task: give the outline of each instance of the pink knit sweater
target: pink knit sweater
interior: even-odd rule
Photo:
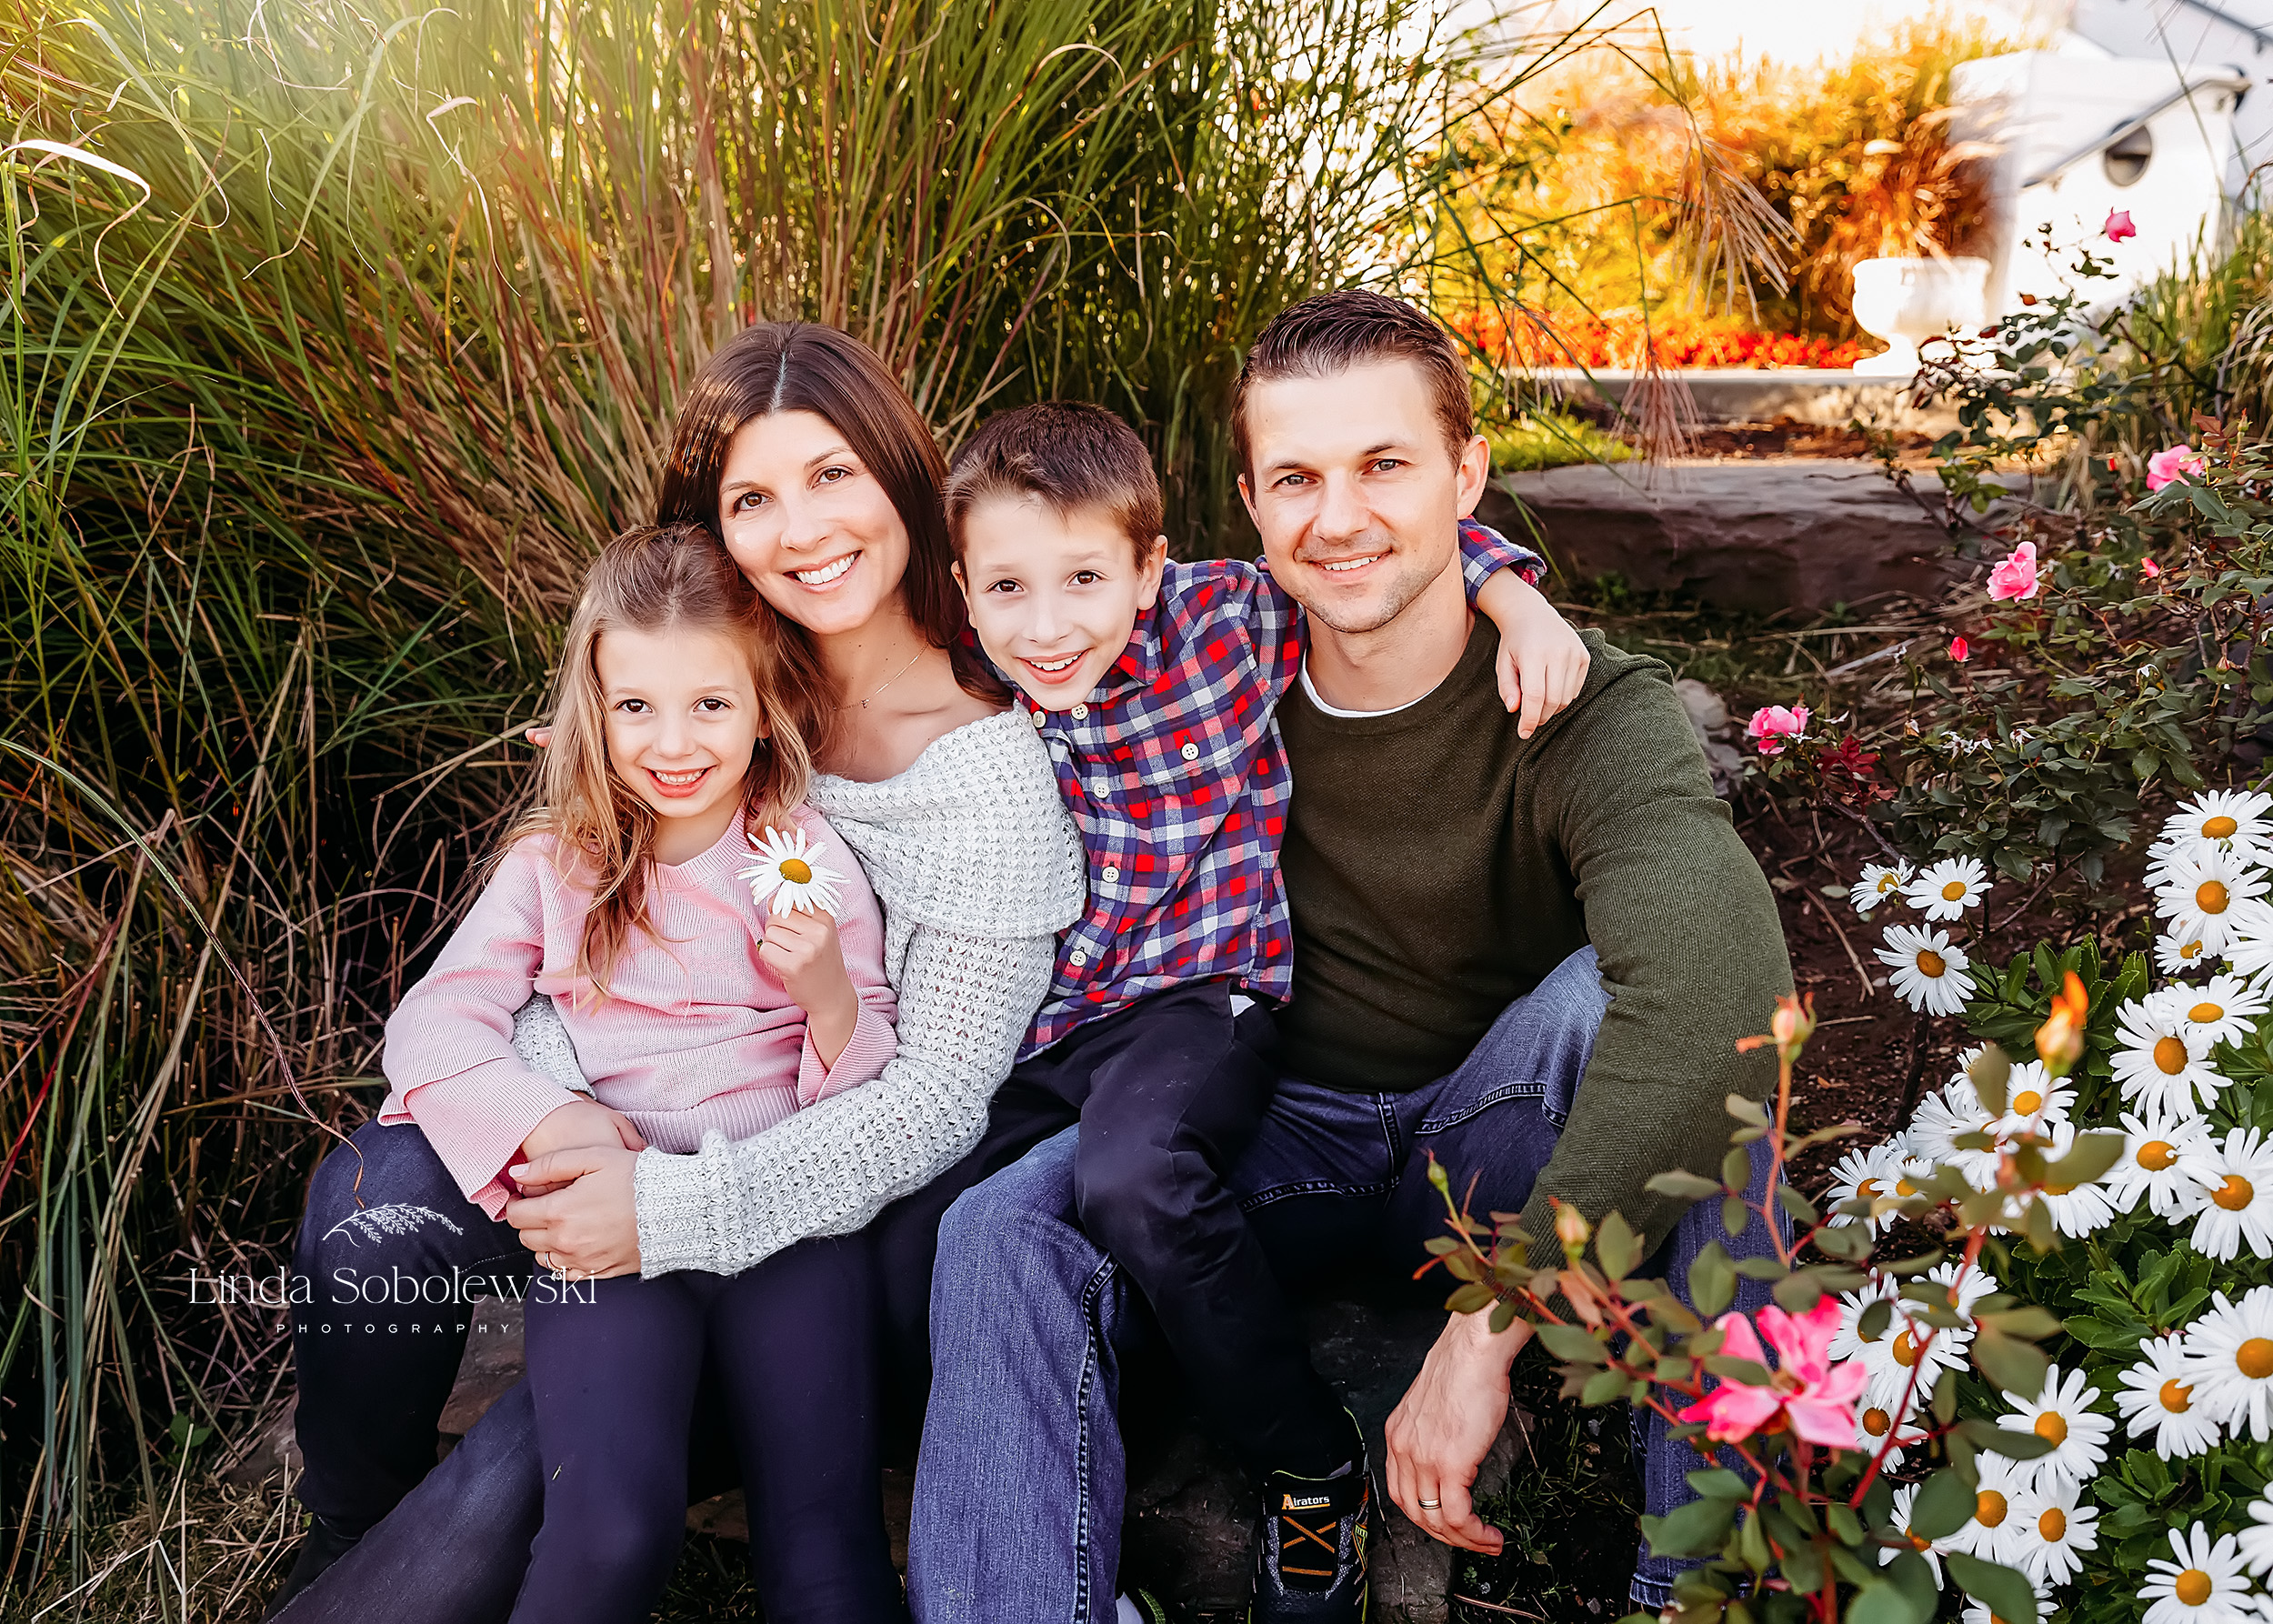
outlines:
[[[551,1110],[579,1098],[526,1065],[512,1049],[514,1013],[536,991],[553,996],[597,1100],[626,1114],[656,1150],[689,1154],[713,1128],[738,1142],[821,1100],[876,1078],[895,1051],[896,996],[884,973],[881,911],[858,864],[818,813],[801,806],[796,816],[823,862],[844,877],[836,918],[845,961],[861,1005],[855,1031],[833,1067],[823,1067],[807,1033],[805,1014],[759,957],[763,916],[738,872],[753,857],[739,822],[712,848],[678,866],[656,865],[647,907],[657,935],[628,943],[608,978],[608,997],[573,973],[590,891],[556,869],[550,838],[525,839],[508,852],[429,972],[405,997],[387,1024],[384,1069],[392,1087],[380,1120],[416,1122],[466,1194],[496,1218],[515,1189],[503,1174],[528,1134]]]

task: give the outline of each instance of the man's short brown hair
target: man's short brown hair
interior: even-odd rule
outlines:
[[[1322,377],[1357,366],[1387,361],[1406,361],[1419,368],[1452,456],[1457,459],[1475,434],[1475,413],[1467,366],[1455,341],[1438,323],[1407,302],[1361,289],[1344,289],[1314,296],[1287,307],[1268,323],[1248,351],[1233,395],[1231,422],[1235,449],[1242,472],[1253,472],[1247,401],[1253,385],[1294,377]]]
[[[1162,491],[1149,454],[1140,437],[1113,412],[1083,403],[1051,400],[990,416],[956,455],[946,488],[946,509],[950,537],[958,560],[965,552],[965,525],[973,507],[995,497],[1040,497],[1062,516],[1084,509],[1101,513],[1127,537],[1141,568],[1165,524]]]

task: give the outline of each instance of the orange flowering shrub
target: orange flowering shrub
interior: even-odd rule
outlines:
[[[1662,367],[1797,368],[1847,368],[1880,347],[1873,342],[1782,332],[1758,332],[1738,317],[1661,314],[1646,323],[1637,312],[1607,317],[1517,318],[1512,323],[1498,309],[1487,306],[1448,311],[1444,318],[1480,357],[1496,366],[1526,368],[1578,366],[1589,368],[1641,366],[1651,357]]]

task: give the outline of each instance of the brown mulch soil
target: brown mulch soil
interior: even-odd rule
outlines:
[[[1777,458],[1864,458],[1874,454],[1869,436],[1853,428],[1800,421],[1786,414],[1767,422],[1716,424],[1697,429],[1691,434],[1684,457],[1727,461]],[[1894,435],[1895,446],[1907,456],[1920,454],[1932,444],[1932,436],[1902,430]]]

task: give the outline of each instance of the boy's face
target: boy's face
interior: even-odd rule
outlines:
[[[956,570],[976,636],[987,654],[1041,708],[1060,712],[1086,700],[1128,645],[1137,617],[1157,602],[1165,556],[1165,538],[1156,537],[1139,566],[1127,536],[1094,508],[1060,513],[1039,496],[994,497],[976,505],[964,518],[962,559]]]

